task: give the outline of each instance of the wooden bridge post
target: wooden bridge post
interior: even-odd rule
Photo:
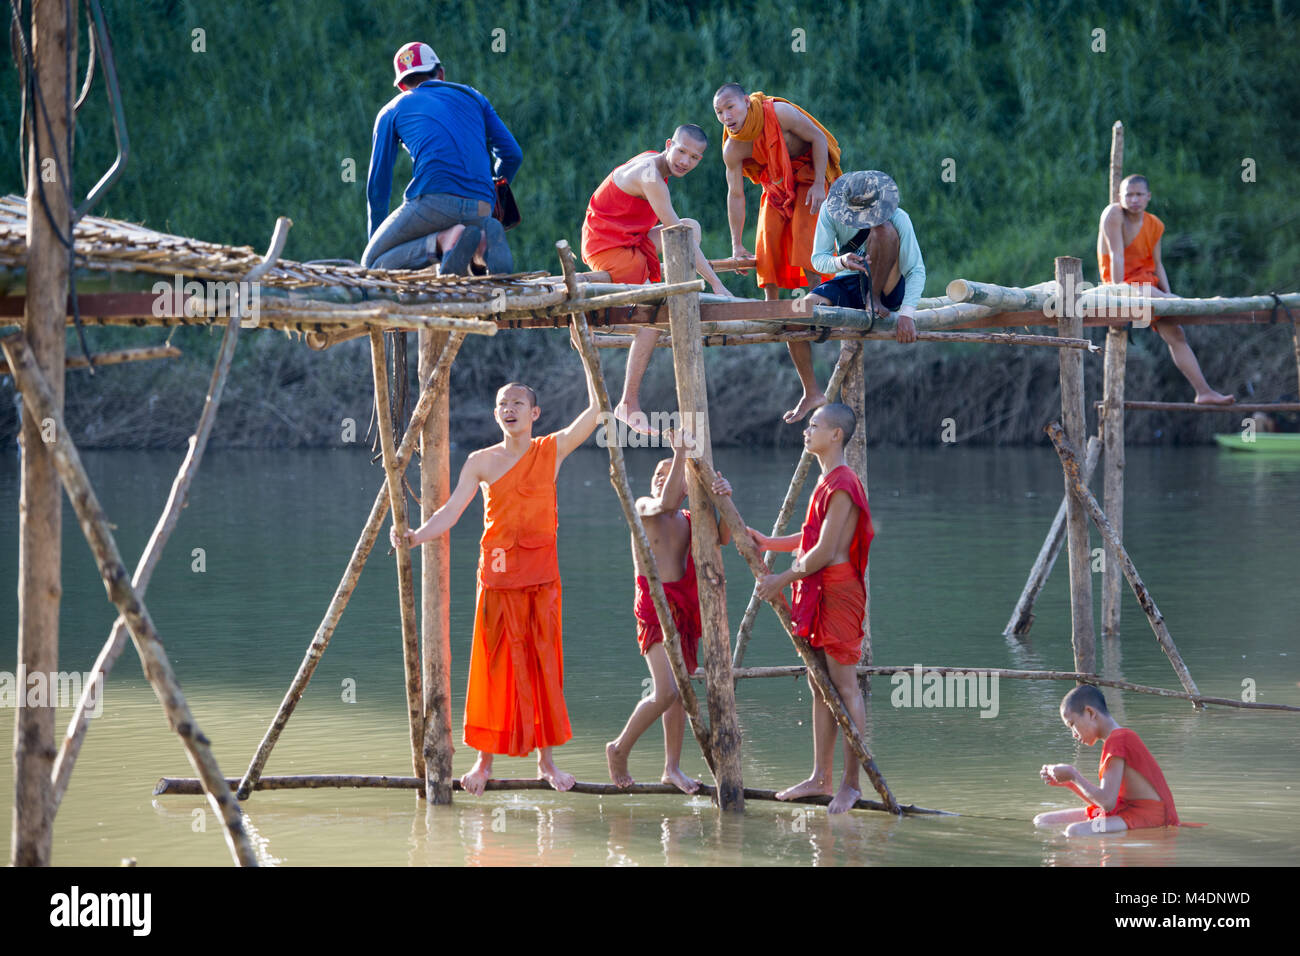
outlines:
[[[1123,529],[1125,452],[1125,414],[1124,407],[1128,330],[1122,327],[1111,327],[1106,336],[1104,373],[1104,395],[1101,413],[1105,455],[1104,478],[1104,505],[1106,513],[1117,534],[1122,538]],[[1118,557],[1112,548],[1106,545],[1102,575],[1102,635],[1107,638],[1117,638],[1120,630],[1121,605],[1123,578]],[[1119,202],[1123,165],[1123,124],[1118,121],[1113,125],[1110,167],[1110,203]]]
[[[1076,671],[1095,674],[1096,662],[1088,515],[1068,478],[1064,482],[1067,499],[1067,532],[1070,578],[1072,641]],[[1083,447],[1086,440],[1086,414],[1082,355],[1076,350],[1062,348],[1059,352],[1062,419],[1067,437],[1074,448]],[[1082,319],[1077,302],[1082,275],[1081,261],[1074,257],[1058,257],[1055,261],[1055,275],[1059,307],[1059,335],[1071,337],[1082,337]]]
[[[866,493],[868,488],[865,407],[865,382],[864,359],[865,347],[859,343],[845,343],[844,349],[856,347],[856,352],[850,356],[842,387],[841,401],[852,410],[856,418],[856,428],[845,449],[846,463],[857,475]],[[863,641],[859,665],[868,666],[872,664],[872,638],[870,618],[871,599],[870,590],[870,567],[864,569],[864,585],[866,601],[862,627]],[[861,674],[858,681],[865,697],[871,693],[871,677],[867,674]]]
[[[425,761],[426,797],[430,804],[451,804],[453,779],[452,758],[453,751],[451,703],[449,609],[450,535],[426,543],[421,550],[421,599],[422,681],[425,723],[423,744]],[[420,483],[421,521],[427,520],[450,496],[449,419],[449,390],[443,389],[421,431]],[[419,335],[418,373],[421,381],[431,374],[449,337],[447,332],[421,331]]]
[[[741,768],[741,743],[736,714],[725,591],[725,577],[716,523],[705,518],[714,514],[711,497],[696,473],[688,471],[688,496],[692,515],[692,549],[698,577],[702,620],[702,655],[707,684],[707,701],[719,805],[723,811],[744,811],[744,792]],[[678,405],[683,428],[695,436],[698,454],[712,468],[712,453],[709,435],[707,389],[700,324],[699,293],[678,294],[668,298]],[[688,281],[694,277],[693,233],[688,226],[680,225],[663,230],[667,283]]]

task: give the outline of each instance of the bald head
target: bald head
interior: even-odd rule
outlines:
[[[842,403],[830,403],[817,410],[821,421],[829,428],[841,430],[842,436],[842,442],[847,443],[855,431],[856,425],[856,416],[850,407]]]
[[[720,86],[714,95],[714,99],[738,97],[744,98],[748,95],[745,89],[739,84],[734,82],[730,82]]]
[[[1098,714],[1107,715],[1108,710],[1104,696],[1096,686],[1088,684],[1084,684],[1076,687],[1066,694],[1061,703],[1060,708],[1061,713],[1067,715],[1081,715],[1086,707],[1092,707]]]
[[[1148,191],[1150,190],[1149,182],[1146,177],[1138,174],[1135,174],[1125,177],[1121,184],[1121,195],[1125,188],[1131,185],[1139,187]]]
[[[708,146],[709,141],[706,132],[696,124],[683,124],[678,126],[674,132],[673,139],[678,142],[689,141],[693,143],[702,150]]]

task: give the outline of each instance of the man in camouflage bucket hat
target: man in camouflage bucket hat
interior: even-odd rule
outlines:
[[[850,172],[837,179],[818,215],[812,255],[813,269],[834,277],[813,289],[805,298],[809,307],[822,304],[855,309],[898,313],[896,339],[903,344],[917,340],[913,317],[924,288],[926,269],[909,215],[899,207],[899,190],[893,179],[879,170]],[[804,394],[796,408],[785,414],[784,421],[794,423],[827,401],[812,372],[811,344],[807,342],[788,343],[802,382]]]

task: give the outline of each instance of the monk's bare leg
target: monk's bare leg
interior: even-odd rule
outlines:
[[[1088,820],[1086,808],[1080,807],[1063,810],[1049,811],[1036,815],[1033,820],[1034,826],[1055,826],[1063,824],[1070,824]]]
[[[854,726],[861,733],[865,725],[865,706],[856,670],[856,664],[842,664],[828,655],[826,659],[827,669]],[[845,736],[844,745],[844,770],[841,784],[827,811],[832,814],[841,813],[851,810],[861,796],[858,760],[849,740]]]
[[[614,411],[615,417],[625,422],[635,431],[647,434],[651,432],[647,416],[641,409],[639,403],[639,390],[642,379],[655,350],[655,344],[659,335],[659,329],[652,327],[642,327],[637,333],[629,350],[622,396]]]
[[[1210,387],[1180,325],[1157,320],[1155,327],[1168,346],[1172,358],[1175,364],[1196,391],[1195,403],[1200,404],[1223,405],[1232,404],[1235,400],[1234,396],[1220,393]],[[1152,295],[1163,295],[1162,290],[1151,290]]]
[[[809,685],[813,697],[812,710],[814,756],[814,770],[808,779],[776,794],[777,800],[789,800],[812,795],[832,795],[831,779],[833,771],[833,757],[835,738],[835,725],[834,716],[822,700],[810,676]]]
[[[900,240],[896,229],[890,221],[872,229],[868,237],[865,250],[872,278],[872,298],[877,312],[887,312],[881,300],[884,295],[892,291],[901,276],[898,266],[898,259]]]
[[[665,768],[661,779],[661,783],[674,785],[685,793],[692,794],[698,791],[700,782],[687,776],[680,768],[680,762],[686,719],[684,708],[679,696],[662,716],[665,746]]]
[[[463,775],[460,781],[464,792],[477,796],[484,794],[486,782],[491,778],[493,754],[479,750],[477,759],[473,767],[467,774]]]
[[[1126,822],[1119,816],[1112,814],[1103,814],[1091,820],[1082,821],[1070,824],[1063,832],[1066,837],[1094,836],[1109,833],[1122,832],[1128,829]]]
[[[628,756],[637,741],[678,699],[678,693],[663,645],[659,643],[651,646],[645,656],[653,681],[651,694],[639,701],[618,738],[606,744],[606,754],[611,780],[620,787],[630,786],[634,781],[627,769]]]
[[[574,776],[564,771],[559,770],[554,763],[552,747],[543,747],[539,749],[538,764],[538,777],[548,782],[555,790],[563,792],[572,788],[575,782]]]
[[[796,406],[783,414],[783,421],[791,424],[799,421],[818,407],[826,404],[826,396],[818,384],[814,373],[811,343],[806,341],[792,341],[787,343],[787,348],[800,379],[803,391],[800,399]],[[810,310],[818,305],[829,304],[829,300],[819,295],[809,294],[798,300],[802,309]]]

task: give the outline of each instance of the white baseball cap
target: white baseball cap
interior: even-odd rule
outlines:
[[[422,73],[431,72],[440,65],[440,60],[430,45],[420,42],[410,42],[401,47],[394,56],[393,62],[395,74],[394,86],[399,86],[406,75],[413,73]]]

